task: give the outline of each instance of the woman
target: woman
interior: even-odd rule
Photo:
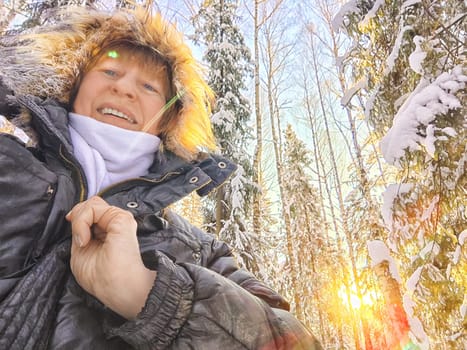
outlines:
[[[91,10],[79,9],[63,14],[59,22],[0,49],[0,77],[14,96],[3,100],[0,111],[7,111],[9,120],[3,119],[3,128],[11,131],[0,135],[0,196],[3,204],[0,214],[0,348],[19,349],[319,349],[313,337],[288,311],[288,303],[279,295],[246,271],[238,268],[228,246],[203,232],[166,208],[193,191],[205,195],[228,179],[235,166],[225,159],[205,153],[216,148],[209,121],[212,92],[202,78],[200,69],[179,33],[159,16],[139,8],[110,14]]]

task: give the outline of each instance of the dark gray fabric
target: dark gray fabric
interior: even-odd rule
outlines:
[[[0,349],[29,349],[34,350],[46,348],[49,335],[53,331],[55,310],[57,301],[61,295],[63,283],[69,269],[64,257],[68,255],[70,244],[60,244],[51,251],[22,278],[11,292],[0,302]]]
[[[13,112],[12,106],[8,104],[7,98],[12,92],[4,85],[2,80],[0,76],[0,114],[8,115],[9,114]]]
[[[319,349],[310,333],[288,313],[278,312],[276,308],[288,309],[288,302],[247,271],[239,269],[229,246],[197,228],[165,208],[195,190],[204,195],[227,180],[236,166],[221,157],[207,154],[200,162],[188,163],[169,153],[159,154],[148,176],[120,184],[102,192],[101,196],[111,204],[131,211],[138,223],[138,238],[144,263],[158,274],[145,306],[135,321],[128,321],[111,311],[79,287],[69,269],[70,227],[63,217],[75,204],[86,197],[86,180],[73,155],[67,127],[67,111],[59,105],[50,101],[44,102],[32,97],[19,97],[17,102],[32,113],[32,124],[40,137],[40,148],[30,150],[10,135],[0,134],[0,253],[0,348],[17,349],[216,349]]]

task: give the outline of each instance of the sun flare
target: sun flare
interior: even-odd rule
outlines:
[[[357,310],[361,308],[362,304],[368,306],[372,306],[375,302],[375,297],[370,292],[363,294],[360,299],[354,287],[352,287],[349,294],[345,285],[342,285],[339,290],[338,294],[344,304],[348,307],[350,306],[352,309]]]

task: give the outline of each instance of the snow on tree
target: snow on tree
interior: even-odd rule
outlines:
[[[331,261],[331,257],[326,250],[327,246],[324,241],[325,226],[321,215],[322,211],[317,189],[312,185],[308,167],[311,162],[309,153],[303,141],[299,140],[289,123],[286,130],[283,165],[287,170],[284,174],[284,198],[285,210],[283,214],[289,217],[290,227],[287,239],[287,274],[284,279],[289,286],[289,296],[293,303],[296,315],[311,328],[317,328],[319,325],[312,321],[323,318],[317,318],[315,314],[321,311],[319,307],[323,274],[320,266],[325,261],[324,255]],[[325,265],[331,265],[330,261]]]
[[[252,175],[252,167],[247,150],[247,143],[251,138],[252,131],[249,125],[250,115],[250,103],[243,93],[245,89],[245,80],[251,75],[252,69],[249,48],[244,44],[244,39],[239,27],[240,18],[237,16],[238,2],[230,0],[213,0],[204,2],[199,11],[193,20],[196,30],[195,35],[195,41],[205,45],[204,59],[209,67],[208,82],[215,92],[217,100],[212,119],[215,134],[218,140],[221,152],[239,165],[230,182],[224,185],[221,191],[217,193],[216,204],[216,218],[216,227],[219,237],[232,244],[238,253],[242,263],[253,270],[257,270],[258,266],[254,261],[251,246],[256,238],[248,233],[246,217],[250,207],[251,194],[253,187],[250,179]]]
[[[399,169],[395,184],[388,187],[383,208],[383,216],[390,233],[385,242],[391,249],[391,255],[398,259],[402,279],[405,284],[404,307],[409,319],[412,339],[423,349],[433,348],[458,349],[466,342],[465,323],[462,313],[467,286],[467,268],[465,247],[459,242],[467,223],[465,214],[467,177],[465,170],[467,163],[466,126],[465,89],[466,85],[465,64],[465,5],[455,0],[435,1],[375,1],[353,0],[344,5],[334,19],[335,28],[345,31],[354,41],[351,49],[342,60],[343,64],[352,65],[354,80],[359,83],[353,94],[366,102],[366,116],[377,134],[381,136],[381,150],[386,161]]]
[[[427,79],[422,78],[416,88],[406,100],[394,117],[393,124],[381,141],[383,155],[388,163],[398,165],[407,152],[415,152],[423,149],[428,157],[435,158],[436,145],[448,140],[449,137],[455,137],[457,133],[454,127],[448,125],[443,127],[436,125],[437,117],[447,114],[449,111],[461,108],[461,101],[455,96],[465,88],[467,76],[463,74],[461,66],[457,66],[450,72],[445,72],[440,75],[432,82]]]

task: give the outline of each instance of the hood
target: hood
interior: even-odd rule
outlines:
[[[57,11],[54,23],[39,27],[32,32],[13,37],[3,37],[0,46],[0,76],[5,84],[17,95],[25,95],[29,94],[44,98],[52,98],[68,106],[72,89],[78,77],[89,61],[106,43],[123,40],[150,47],[166,59],[172,70],[172,83],[180,100],[179,123],[164,136],[164,147],[186,159],[193,159],[200,151],[213,150],[215,146],[210,119],[213,94],[203,77],[203,69],[193,56],[191,50],[185,42],[183,36],[174,26],[163,19],[160,14],[152,14],[149,10],[140,7],[109,12],[100,11],[81,7],[74,7]]]

